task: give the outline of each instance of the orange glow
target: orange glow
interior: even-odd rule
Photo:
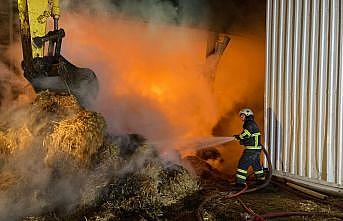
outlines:
[[[218,110],[221,115],[226,117],[219,122],[220,128],[219,133],[215,134],[218,136],[231,135],[240,133],[242,129],[242,122],[238,114],[239,110],[245,107],[249,107],[253,109],[255,113],[255,119],[263,133],[264,97],[264,82],[265,60],[265,47],[264,38],[250,37],[233,37],[229,46],[223,56],[217,70],[217,80],[215,85],[216,91],[216,97],[218,100]],[[236,142],[232,142],[219,148],[225,163],[220,165],[216,164],[222,170],[234,175],[243,148]]]
[[[264,65],[264,44],[262,40],[237,37],[233,37],[219,65],[214,90],[204,77],[205,71],[211,69],[207,67],[205,57],[208,32],[204,30],[193,29],[184,27],[157,25],[119,20],[109,16],[99,16],[84,14],[69,14],[64,16],[61,22],[67,36],[63,44],[63,53],[73,63],[79,66],[88,67],[95,71],[99,79],[101,87],[99,97],[94,103],[94,109],[106,117],[109,130],[115,134],[138,133],[152,141],[173,140],[173,139],[207,137],[212,135],[212,130],[217,124],[221,117],[231,111],[236,110],[239,105],[253,106],[258,105],[263,108],[263,87]],[[225,170],[235,167],[241,150],[236,144],[229,148],[220,148],[225,160],[230,160],[229,164],[222,166]],[[225,125],[222,136],[230,136],[241,131],[241,123],[234,116],[233,123]],[[163,152],[167,151],[170,146],[165,146]],[[259,112],[258,119],[263,115]]]
[[[202,74],[205,62],[207,31],[171,26],[152,25],[116,20],[110,17],[94,17],[73,14],[64,17],[63,27],[66,29],[67,35],[64,46],[64,54],[77,65],[89,67],[95,71],[99,78],[101,86],[99,99],[95,103],[95,108],[106,116],[109,120],[109,128],[115,133],[139,133],[151,139],[164,139],[172,137],[194,137],[210,135],[213,126],[219,119],[215,97]],[[87,27],[90,32],[78,27]]]

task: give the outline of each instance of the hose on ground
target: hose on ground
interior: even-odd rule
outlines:
[[[235,193],[230,192],[226,193],[224,192],[210,196],[204,199],[204,200],[200,205],[198,208],[197,215],[199,221],[203,221],[204,220],[202,216],[201,211],[204,205],[209,201],[224,194],[226,194],[225,199],[230,199],[237,198],[241,195],[245,193],[249,193],[257,191],[262,189],[269,185],[270,182],[272,177],[272,168],[271,159],[269,154],[263,145],[262,146],[262,150],[267,160],[268,164],[268,169],[269,171],[268,176],[266,180],[263,184],[249,190],[247,184],[245,184],[245,187],[241,190]],[[242,207],[246,210],[246,212],[250,213],[252,210],[246,206],[244,207],[246,208]],[[258,216],[260,215],[255,214]]]
[[[265,183],[254,188],[248,189],[247,185],[241,190],[235,193],[227,193],[225,194],[229,194],[223,197],[226,199],[230,199],[237,198],[246,213],[247,212],[251,217],[250,221],[264,221],[267,219],[279,218],[283,217],[302,216],[312,216],[333,217],[338,218],[343,220],[343,216],[336,214],[330,214],[323,212],[277,212],[269,213],[262,215],[256,213],[242,201],[239,197],[240,196],[245,193],[249,193],[253,192],[258,191],[268,186],[271,181],[272,177],[272,165],[270,156],[264,146],[262,146],[262,150],[267,160],[269,173]],[[226,192],[223,192],[206,198],[200,205],[197,212],[197,216],[199,221],[204,221],[201,211],[204,205],[209,201],[217,197],[222,196]],[[251,176],[252,174],[248,175]]]

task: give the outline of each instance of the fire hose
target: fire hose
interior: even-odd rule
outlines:
[[[264,154],[267,159],[269,172],[268,175],[266,182],[254,188],[250,189],[248,189],[248,185],[246,184],[245,183],[245,187],[241,190],[235,193],[229,192],[228,194],[227,192],[216,194],[212,196],[206,198],[200,205],[197,212],[197,216],[199,221],[204,221],[201,212],[202,207],[209,201],[224,194],[226,194],[225,199],[230,199],[237,198],[243,194],[246,193],[254,192],[262,189],[269,185],[270,182],[272,177],[272,168],[271,159],[269,154],[265,148],[266,147],[262,146],[262,150]],[[251,211],[253,211],[251,209],[246,206],[244,207],[243,205],[243,207],[248,214],[252,215]],[[260,217],[260,216],[254,213],[253,213],[255,217]],[[251,174],[247,177],[249,177],[253,174]]]
[[[227,199],[237,199],[243,208],[246,213],[250,215],[250,221],[265,221],[265,219],[280,218],[280,217],[303,216],[316,216],[334,217],[338,218],[343,219],[343,216],[337,215],[333,215],[323,212],[277,212],[269,213],[262,215],[256,213],[250,208],[239,198],[242,194],[254,192],[258,191],[266,187],[270,184],[272,177],[272,166],[271,159],[269,154],[262,144],[262,150],[267,160],[268,164],[268,168],[269,172],[266,181],[262,184],[256,187],[249,189],[247,184],[245,184],[245,187],[241,190],[235,193],[229,192],[224,192],[210,196],[204,199],[204,201],[199,205],[197,213],[197,217],[199,221],[204,221],[201,211],[204,205],[209,201],[213,199],[222,196],[223,194],[227,194],[222,198]],[[249,177],[253,174],[249,174],[248,178]]]

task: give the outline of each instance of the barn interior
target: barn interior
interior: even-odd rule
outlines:
[[[58,24],[65,32],[60,53],[73,65],[88,68],[95,73],[99,86],[97,96],[80,101],[80,95],[89,91],[84,86],[74,93],[73,89],[62,93],[47,89],[38,91],[23,73],[23,56],[22,37],[17,1],[0,0],[0,158],[0,217],[4,220],[195,220],[343,220],[342,199],[323,194],[309,192],[281,179],[271,178],[271,165],[264,163],[268,183],[261,188],[252,182],[245,189],[237,189],[233,187],[237,165],[243,150],[240,144],[232,139],[233,135],[241,133],[242,123],[239,114],[240,109],[248,107],[254,110],[255,119],[263,134],[264,126],[265,56],[266,20],[266,1],[256,0],[241,1],[237,0],[100,0],[60,0],[61,15]],[[47,30],[53,30],[53,19],[47,19]],[[261,163],[267,158],[261,154]]]

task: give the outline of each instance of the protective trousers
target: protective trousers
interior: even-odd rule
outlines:
[[[236,175],[236,183],[241,184],[245,184],[248,174],[248,169],[251,165],[253,167],[254,173],[256,180],[265,180],[265,178],[263,168],[261,164],[260,159],[261,150],[251,149],[245,149],[239,161],[239,162]]]

